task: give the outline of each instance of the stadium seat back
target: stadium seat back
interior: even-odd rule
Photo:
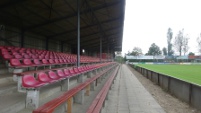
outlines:
[[[63,77],[65,77],[65,75],[63,71],[61,70],[57,70],[57,72],[58,76]]]
[[[53,64],[54,63],[55,63],[53,59],[49,59],[49,63]]]
[[[42,72],[41,71],[38,75],[38,80],[41,82],[50,82],[51,80],[46,73]]]
[[[26,65],[32,65],[33,64],[30,59],[23,59],[23,63]]]
[[[51,79],[59,79],[59,78],[56,74],[55,72],[51,71],[49,71],[48,74]]]
[[[21,61],[20,63],[19,59],[10,59],[10,62],[11,66],[21,66]]]
[[[45,64],[49,64],[49,63],[46,59],[42,59],[42,63]]]

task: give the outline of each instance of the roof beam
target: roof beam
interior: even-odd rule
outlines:
[[[46,21],[42,23],[40,23],[36,25],[30,26],[24,29],[29,30],[34,29],[48,24],[63,20],[67,18],[71,18],[77,16],[77,13],[71,13],[73,14],[68,14],[70,15],[63,16],[60,18],[53,19],[49,21]],[[108,6],[109,7],[117,4],[121,2],[123,0],[115,0],[115,2],[108,3],[107,7]],[[94,11],[99,10],[106,7],[105,4],[103,5],[101,5],[97,7],[93,8]],[[81,15],[85,13],[87,13],[91,11],[92,10],[87,9],[82,11],[81,10],[80,15]]]
[[[99,42],[99,40],[94,40],[96,41],[90,41],[92,42],[87,41],[90,43],[85,43],[87,42],[83,43],[85,44],[81,43],[81,47],[86,47],[90,46],[91,47],[93,45],[94,45],[98,46]],[[115,38],[115,40],[113,41],[109,41],[110,44],[114,44],[118,43],[120,39],[119,38]],[[107,41],[103,41],[103,43],[109,43]],[[74,46],[73,44],[72,46]],[[94,44],[92,44],[92,43],[93,43]]]
[[[97,40],[94,38],[95,37],[87,38],[85,40],[81,40],[81,46],[83,44],[87,45],[87,42],[91,41],[91,40]],[[115,35],[119,35],[122,32],[112,33],[112,34],[107,35],[107,37],[110,37]],[[92,41],[92,42],[94,42]],[[74,44],[74,43],[73,44]]]
[[[51,36],[49,36],[49,38],[53,38],[61,35],[67,34],[71,32],[73,32],[77,30],[77,28],[70,30],[59,33]],[[116,18],[104,21],[100,22],[103,24],[107,23],[121,19],[119,16],[118,18]],[[81,29],[85,29],[96,26],[98,24],[92,24],[94,25],[89,25],[79,28]]]
[[[100,44],[99,46],[100,40],[99,42],[86,46],[81,46],[82,49],[87,49],[88,50],[93,48],[94,50],[98,50],[99,52]],[[107,43],[106,42],[102,42],[102,50],[104,51],[107,47]]]
[[[81,35],[81,40],[84,38],[92,36],[99,34],[99,30],[98,32],[93,33],[82,36]],[[120,29],[118,28],[122,26],[117,26],[112,28],[106,29],[104,30],[107,31],[111,31],[115,29]],[[71,38],[67,40],[64,41],[74,41],[75,39],[76,38]]]
[[[26,0],[10,0],[10,2],[0,5],[0,10],[5,8],[11,6],[21,3],[25,1],[28,1]]]
[[[102,35],[103,39],[105,37],[106,39],[105,31],[104,33],[103,28],[101,24],[100,23],[100,22],[94,12],[94,10],[87,1],[88,0],[85,0],[86,3],[89,7],[92,13],[92,17],[93,15],[92,20],[93,18],[94,17],[97,22],[98,27],[100,31],[100,35]],[[105,5],[104,3],[105,7],[107,6]]]

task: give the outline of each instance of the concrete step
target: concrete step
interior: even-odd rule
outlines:
[[[0,113],[32,113],[32,110],[30,109],[25,108],[26,93],[21,93],[17,92],[15,93],[11,93],[8,91],[6,96],[3,92],[0,96]],[[57,97],[63,93],[65,92],[63,91],[61,91],[61,87],[59,82],[57,83],[45,86],[40,89],[40,97],[39,95],[40,100],[38,101],[40,101],[39,105],[41,105]],[[69,88],[73,88],[74,86],[78,85],[77,80],[76,78],[74,78],[70,79],[70,81]],[[5,105],[4,103],[4,100],[6,100],[5,98],[7,98],[8,102],[7,100]],[[15,89],[16,88],[13,88],[13,92]]]
[[[0,69],[0,74],[8,74],[9,72],[8,68],[7,67],[3,67],[1,68]]]
[[[50,85],[49,85],[42,88],[41,87],[40,102],[39,106],[40,106],[53,99],[63,94],[65,91],[61,91],[61,88],[59,83],[54,84]],[[76,77],[74,77],[70,79],[69,88],[70,89],[78,85]],[[25,108],[21,110],[16,113],[32,113],[33,110],[31,109]],[[84,77],[84,81],[87,80],[87,77]]]
[[[10,82],[13,82],[13,77],[12,73],[9,73],[5,74],[0,74],[0,85],[3,84]]]
[[[1,84],[0,85],[0,96],[7,95],[8,94],[17,93],[17,83],[15,82],[7,82],[9,83]]]
[[[1,99],[0,104],[0,113],[15,113],[24,108],[25,108],[25,102],[26,94],[24,93],[20,93],[16,92],[18,93],[14,93],[6,95],[0,95],[0,101]]]
[[[7,67],[5,63],[0,63],[0,68],[6,68]]]

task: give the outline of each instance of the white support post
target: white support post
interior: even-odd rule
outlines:
[[[62,80],[61,83],[61,90],[64,91],[68,91],[69,89],[69,78],[65,79],[67,80]]]
[[[84,74],[80,74],[79,76],[78,74],[78,83],[83,83],[84,79]]]
[[[109,92],[108,92],[105,99],[108,100],[109,98]]]
[[[26,90],[22,88],[22,76],[17,76],[17,88],[18,92],[26,92]]]
[[[39,104],[39,90],[38,89],[35,89],[31,90],[27,90],[26,104],[26,108],[29,108],[34,109],[38,108]]]
[[[97,68],[96,70],[93,70],[93,74],[95,75],[98,74]]]
[[[90,85],[90,90],[93,91],[95,90],[95,81],[93,81]]]
[[[84,102],[84,96],[85,90],[84,89],[80,91],[74,96],[74,102],[79,104],[83,104]]]
[[[22,73],[23,71],[23,69],[14,69],[13,72],[13,81],[17,81],[18,80],[17,77],[16,73]]]
[[[101,77],[100,77],[98,78],[97,79],[97,83],[101,83]]]
[[[91,78],[93,74],[91,71],[87,73],[87,78]]]

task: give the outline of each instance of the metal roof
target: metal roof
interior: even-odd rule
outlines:
[[[19,28],[25,32],[30,32],[41,35],[45,38],[56,40],[68,43],[73,47],[77,47],[77,0],[0,0],[0,24],[3,23],[3,24]],[[81,48],[84,48],[90,50],[99,50],[100,37],[102,37],[103,51],[109,44],[109,48],[115,51],[122,51],[122,43],[123,29],[125,6],[125,0],[80,0],[80,44]]]

